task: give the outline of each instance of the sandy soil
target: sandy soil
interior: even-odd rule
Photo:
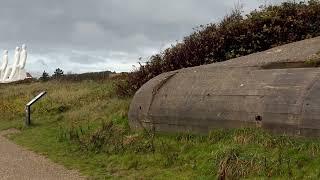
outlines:
[[[30,179],[35,180],[71,180],[86,179],[77,172],[75,171],[65,169],[63,166],[55,164],[46,158],[42,156],[38,155],[15,144],[10,141],[3,136],[10,133],[15,133],[13,130],[0,132],[0,179],[10,180],[8,179],[17,180],[23,179],[24,180]]]

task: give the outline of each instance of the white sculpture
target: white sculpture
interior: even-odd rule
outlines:
[[[4,83],[5,82],[11,82],[16,80],[12,77],[16,74],[17,68],[18,64],[19,66],[20,54],[20,48],[18,47],[16,47],[14,57],[14,62],[11,66],[7,68],[3,78]]]
[[[7,83],[22,80],[26,79],[27,76],[26,75],[25,66],[27,58],[27,54],[26,45],[23,44],[22,46],[22,50],[18,47],[17,46],[15,51],[14,58],[14,62],[11,66],[7,66],[4,71],[4,73],[0,78],[0,82],[5,83]],[[5,58],[5,54],[3,58],[4,60]],[[7,55],[6,57],[8,58]]]
[[[23,44],[22,47],[22,49],[20,53],[20,61],[18,67],[17,79],[22,80],[26,78],[25,63],[26,65],[27,56],[27,52],[26,48],[27,48],[25,44]]]
[[[5,73],[8,63],[8,50],[4,50],[2,59],[2,63],[0,67],[0,82],[1,82]]]
[[[17,75],[19,70],[20,58],[20,49],[21,51],[20,47],[16,47],[14,58],[14,63],[12,67],[12,70],[9,77],[9,80],[13,81],[17,79]]]

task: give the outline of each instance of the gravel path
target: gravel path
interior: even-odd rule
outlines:
[[[11,131],[7,131],[5,132],[0,132],[0,179],[13,180],[65,180],[71,180],[86,179],[82,177],[75,171],[66,170],[63,166],[55,164],[44,157],[36,154],[21,147],[11,142],[3,136]]]

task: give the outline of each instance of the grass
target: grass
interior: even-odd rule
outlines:
[[[254,179],[259,178],[302,179],[320,179],[320,140],[286,136],[272,135],[260,129],[216,130],[205,136],[186,134],[161,134],[150,132],[131,132],[128,126],[127,113],[131,98],[123,99],[115,96],[113,81],[97,82],[87,81],[70,83],[50,81],[51,82],[14,85],[0,85],[0,129],[16,128],[21,129],[21,133],[10,136],[13,141],[49,158],[54,161],[62,164],[71,169],[77,169],[83,174],[93,179],[179,179],[238,179],[243,178]],[[34,106],[32,110],[32,126],[28,128],[23,127],[24,113],[24,104],[43,89],[48,92],[47,96]]]

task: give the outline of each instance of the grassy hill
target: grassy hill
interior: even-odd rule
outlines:
[[[102,82],[87,81],[77,82],[62,82],[54,81],[0,86],[0,129],[17,128],[22,132],[9,137],[14,141],[26,147],[70,168],[77,169],[82,173],[95,179],[115,178],[140,179],[211,179],[227,177],[231,179],[246,178],[305,178],[318,179],[320,175],[320,141],[316,139],[308,139],[293,137],[271,135],[259,129],[220,130],[216,130],[204,136],[188,134],[156,134],[152,132],[131,132],[128,126],[127,113],[131,98],[118,98],[115,94],[114,81],[108,80]],[[24,127],[24,104],[43,89],[48,92],[46,97],[33,107],[32,118],[32,125],[29,129]]]

